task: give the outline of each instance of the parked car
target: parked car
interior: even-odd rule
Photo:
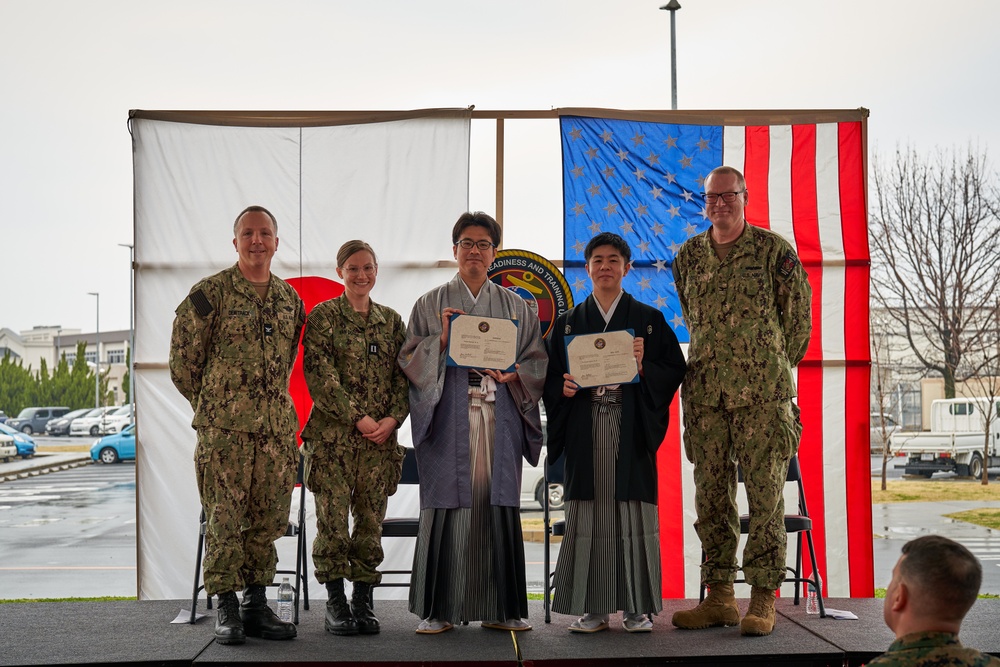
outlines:
[[[101,434],[105,425],[105,416],[112,411],[116,410],[118,406],[106,406],[92,409],[86,414],[73,420],[70,426],[70,435],[73,436],[89,435],[94,436]]]
[[[136,450],[135,427],[133,423],[125,427],[121,432],[103,437],[95,441],[91,447],[90,451],[92,459],[107,464],[116,463],[125,460],[134,460],[136,456]]]
[[[0,424],[0,434],[4,434],[13,438],[17,449],[17,455],[24,459],[34,456],[36,449],[36,445],[32,437],[5,424]]]
[[[68,407],[30,407],[22,410],[16,418],[6,420],[8,425],[28,435],[36,433],[42,433],[47,423],[52,419],[60,417],[71,411]]]
[[[546,490],[544,473],[548,466],[549,482],[547,487],[549,500],[549,506],[551,510],[562,510],[564,505],[561,460],[555,465],[549,467],[545,452],[544,446],[540,455],[538,466],[534,467],[522,458],[521,507],[535,503],[543,507]]]
[[[8,462],[17,456],[17,448],[13,437],[5,434],[0,434],[0,461]]]
[[[84,408],[71,411],[60,417],[50,420],[45,427],[45,434],[52,436],[56,436],[69,435],[71,422],[80,417],[93,410],[93,408]]]
[[[550,464],[547,460],[545,437],[547,420],[543,406],[541,412],[541,423],[543,438],[543,444],[538,465],[534,467],[522,459],[521,505],[536,503],[544,508],[544,495],[546,491],[545,479],[546,473],[548,480],[547,490],[550,510],[560,510],[564,508],[563,469],[563,463],[561,458]]]
[[[4,411],[0,409],[0,424],[4,423],[7,421],[8,417]]]
[[[897,423],[890,415],[876,413],[870,413],[870,453],[875,454],[879,454],[883,452],[887,441],[890,440],[892,435],[900,429]]]
[[[106,435],[120,432],[122,429],[133,421],[133,405],[131,404],[119,408],[107,414],[105,417],[101,433]]]

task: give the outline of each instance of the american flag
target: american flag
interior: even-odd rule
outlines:
[[[607,230],[624,236],[632,249],[633,268],[622,284],[631,295],[661,310],[682,343],[689,341],[672,278],[671,263],[682,243],[709,227],[702,194],[704,179],[712,168],[725,164],[743,171],[751,198],[745,212],[749,223],[778,232],[795,246],[813,288],[813,334],[806,357],[797,369],[798,397],[804,428],[799,454],[825,595],[870,598],[874,591],[870,466],[868,449],[869,387],[868,305],[869,271],[866,213],[866,109],[852,111],[708,113],[614,112],[602,118],[561,113],[564,199],[564,270],[577,304],[592,291],[583,267],[583,246],[596,234]],[[700,543],[694,531],[693,480],[681,446],[679,400],[672,406],[671,425],[658,459],[664,597],[697,597],[699,582]],[[794,540],[789,547],[789,558],[794,558]]]

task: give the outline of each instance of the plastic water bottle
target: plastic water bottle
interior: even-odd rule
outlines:
[[[810,582],[807,589],[806,608],[806,614],[819,614],[818,594],[815,585],[811,582]],[[816,577],[820,584],[821,585],[822,580],[818,573],[817,573]]]
[[[294,593],[289,581],[288,577],[283,577],[282,582],[278,590],[277,597],[277,614],[280,620],[291,623],[293,619],[293,600]]]

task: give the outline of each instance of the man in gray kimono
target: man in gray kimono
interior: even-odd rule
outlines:
[[[519,514],[522,457],[537,465],[542,443],[538,403],[542,394],[547,362],[537,317],[522,298],[488,281],[487,272],[500,242],[500,227],[493,218],[483,212],[463,213],[453,228],[452,241],[459,272],[452,281],[425,294],[414,305],[399,361],[410,382],[410,420],[420,479],[420,524],[414,560],[409,609],[422,619],[416,632],[433,635],[451,629],[456,622],[481,620],[483,627],[505,630],[529,630],[523,545]],[[446,365],[450,321],[456,313],[515,320],[519,326],[515,369],[510,372],[488,369],[470,369]]]

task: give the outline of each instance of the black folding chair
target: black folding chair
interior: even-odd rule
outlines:
[[[825,618],[825,608],[822,593],[821,582],[812,535],[812,521],[808,513],[798,456],[791,458],[785,482],[796,482],[798,494],[798,514],[784,514],[784,522],[786,534],[796,534],[796,550],[795,567],[786,567],[788,574],[783,582],[795,584],[794,604],[798,606],[800,598],[800,585],[808,586],[812,585],[816,591],[820,616]],[[802,572],[803,567],[803,534],[805,536],[812,568],[812,577],[805,577]],[[741,534],[748,534],[750,519],[749,515],[740,515]],[[707,585],[703,582],[700,589],[700,599],[704,600]],[[744,483],[742,469],[738,467],[738,483]],[[739,578],[733,583],[746,583],[745,579]],[[706,556],[702,550],[702,561]]]
[[[297,485],[299,489],[299,506],[296,520],[287,522],[285,537],[295,537],[297,541],[296,548],[296,561],[294,569],[276,569],[276,575],[293,575],[294,605],[294,623],[298,625],[300,600],[305,610],[309,610],[307,552],[306,548],[305,487],[303,480],[303,460],[300,455],[297,477]],[[207,529],[207,520],[203,507],[200,516],[191,610],[190,623],[195,624],[198,596],[205,587],[201,582],[202,563],[205,545],[205,536]],[[206,606],[210,611],[213,607],[212,596],[206,595]],[[278,582],[272,582],[270,586],[280,586]]]
[[[382,523],[382,538],[413,537],[418,537],[419,517],[395,517],[384,519]],[[419,485],[419,477],[414,448],[407,448],[404,458],[399,484]],[[409,587],[412,570],[382,570],[382,576],[408,576],[406,581],[383,581],[376,585],[382,587]]]

